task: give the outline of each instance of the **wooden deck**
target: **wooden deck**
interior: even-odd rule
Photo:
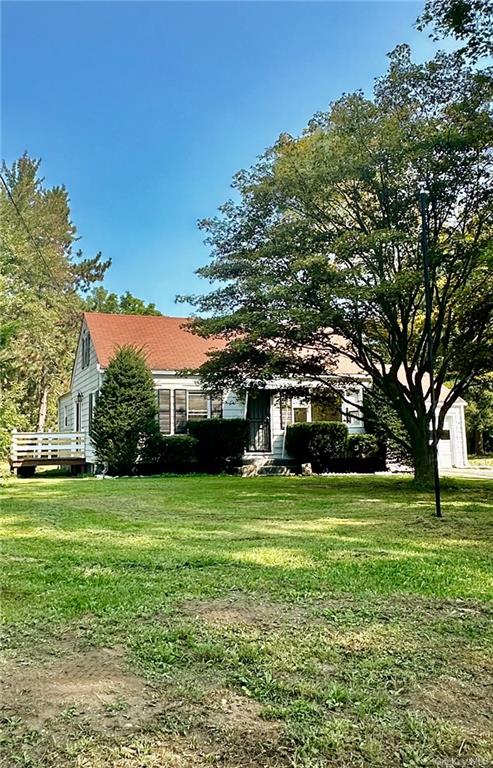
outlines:
[[[12,469],[17,470],[27,467],[35,467],[39,465],[60,465],[81,466],[85,464],[85,434],[80,432],[20,432],[13,430],[12,435],[11,448],[9,461]]]

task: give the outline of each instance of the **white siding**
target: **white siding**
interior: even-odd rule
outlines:
[[[60,396],[58,404],[58,423],[60,432],[73,432],[73,418],[72,397],[72,393],[70,392]]]
[[[451,466],[460,467],[464,467],[468,466],[466,433],[465,429],[464,406],[462,403],[455,403],[449,410],[445,418],[444,429],[450,431],[450,440],[441,440],[438,447],[439,463],[440,468],[447,468]]]
[[[344,392],[345,400],[342,402],[343,422],[347,423],[349,434],[363,433],[365,430],[361,409],[363,402],[363,387],[358,384],[353,387],[348,387]]]
[[[245,418],[245,398],[231,391],[225,393],[223,401],[223,418]]]
[[[94,451],[88,435],[89,425],[89,393],[95,394],[100,389],[101,376],[97,362],[95,350],[91,339],[89,365],[82,369],[82,335],[88,330],[84,322],[80,335],[74,365],[70,392],[60,398],[59,403],[59,423],[61,431],[75,431],[75,412],[78,393],[82,393],[81,410],[81,430],[87,434],[86,445],[86,459],[88,463],[94,463],[95,459]],[[63,411],[66,406],[68,410],[68,427],[63,426]]]

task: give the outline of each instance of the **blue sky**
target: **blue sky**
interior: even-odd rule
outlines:
[[[114,261],[105,284],[111,290],[122,292],[127,289],[172,315],[184,313],[174,302],[175,294],[205,290],[206,284],[193,275],[195,269],[207,261],[208,251],[195,221],[212,214],[230,194],[230,181],[235,171],[247,166],[284,131],[297,134],[315,111],[323,109],[344,91],[370,90],[374,77],[386,71],[386,53],[400,42],[410,42],[418,60],[431,55],[432,47],[426,36],[411,27],[422,5],[414,2],[50,2],[4,2],[2,17],[2,156],[10,163],[25,150],[41,159],[47,184],[65,184],[71,196],[72,216],[82,238],[80,245],[88,256],[99,250]]]

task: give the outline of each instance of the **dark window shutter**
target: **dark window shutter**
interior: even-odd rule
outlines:
[[[174,389],[174,418],[175,434],[181,434],[186,432],[187,410],[187,391],[183,389]]]
[[[167,389],[158,389],[158,417],[159,429],[162,434],[171,434],[171,390]]]
[[[279,396],[280,417],[281,429],[284,429],[287,425],[292,423],[292,399],[281,394]]]
[[[90,435],[92,431],[93,415],[93,410],[94,398],[93,393],[89,393],[88,412],[88,430]]]
[[[223,399],[221,395],[211,397],[211,418],[222,418],[223,414]]]

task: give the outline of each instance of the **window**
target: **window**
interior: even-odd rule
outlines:
[[[174,392],[174,430],[175,434],[182,434],[186,432],[187,412],[187,391],[183,389],[176,389]]]
[[[63,425],[64,427],[68,427],[68,407],[66,404],[63,409]]]
[[[198,391],[190,391],[188,394],[188,418],[191,420],[198,420],[207,419],[209,416],[209,402],[210,398],[202,392]]]
[[[302,423],[307,422],[307,406],[302,406],[300,407],[293,407],[293,419],[294,423]]]
[[[90,363],[90,338],[89,333],[85,332],[82,337],[81,350],[81,362],[82,368],[88,367]]]
[[[162,434],[171,434],[171,389],[161,389],[157,391],[158,405],[158,417],[159,429]]]
[[[312,422],[341,421],[342,419],[341,397],[338,395],[327,395],[327,397],[321,398],[313,397],[311,405],[312,417]]]

